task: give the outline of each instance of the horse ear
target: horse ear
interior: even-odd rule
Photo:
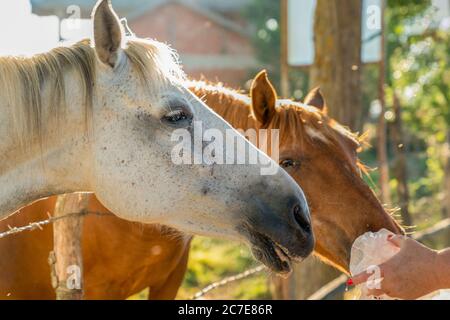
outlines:
[[[326,111],[326,104],[321,92],[320,87],[316,87],[309,92],[304,101],[304,103],[308,105],[313,106],[324,112]]]
[[[250,92],[251,96],[252,106],[251,104],[252,113],[255,119],[263,125],[267,125],[271,120],[276,111],[276,103],[277,95],[275,90],[272,84],[270,82],[266,70],[263,70],[257,74],[253,81]]]
[[[92,19],[94,27],[94,44],[97,55],[100,61],[114,68],[117,64],[120,56],[123,33],[122,25],[112,7],[110,0],[101,0],[97,2],[92,14]]]

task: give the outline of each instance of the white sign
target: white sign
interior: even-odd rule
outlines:
[[[316,0],[288,0],[288,12],[287,16],[288,22],[288,64],[294,66],[307,66],[312,64],[314,60],[314,43],[313,39],[314,31],[313,29],[316,3]],[[363,63],[370,63],[379,61],[381,56],[381,39],[380,35],[381,29],[381,0],[363,0],[362,19],[362,59]]]

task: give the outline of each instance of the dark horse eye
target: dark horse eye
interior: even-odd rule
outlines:
[[[281,160],[280,165],[281,167],[286,168],[292,167],[297,165],[296,161],[289,159],[287,159],[282,161]]]
[[[182,108],[178,108],[169,112],[163,116],[163,120],[169,123],[170,124],[176,124],[180,122],[189,121],[192,119],[192,115],[187,111]]]

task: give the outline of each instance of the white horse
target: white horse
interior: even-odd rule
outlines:
[[[233,128],[187,90],[183,83],[183,74],[172,51],[166,46],[158,42],[125,37],[120,23],[108,0],[102,0],[97,3],[92,16],[94,28],[94,47],[87,40],[70,47],[62,47],[30,58],[0,57],[0,66],[0,220],[31,202],[50,195],[75,192],[94,192],[105,206],[120,217],[134,221],[165,224],[189,233],[229,238],[249,243],[258,259],[277,272],[289,272],[291,258],[302,259],[312,251],[314,243],[307,204],[301,189],[282,169],[272,176],[260,175],[261,165],[248,164],[238,165],[201,164],[197,165],[175,165],[171,159],[171,151],[175,145],[170,136],[174,129],[185,128],[192,131],[192,120],[201,120],[205,129],[214,128],[224,133]],[[259,151],[239,135],[238,142],[249,150]],[[266,155],[258,154],[267,162],[271,161]]]

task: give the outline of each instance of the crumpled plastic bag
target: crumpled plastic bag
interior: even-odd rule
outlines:
[[[385,295],[377,297],[369,296],[367,293],[369,289],[374,289],[379,283],[382,280],[379,275],[379,270],[377,266],[388,260],[396,254],[400,249],[388,241],[388,236],[394,234],[386,229],[382,229],[378,232],[368,232],[358,237],[354,242],[351,250],[350,271],[353,276],[364,272],[368,272],[372,274],[367,283],[359,285],[357,289],[361,292],[359,299],[362,300],[374,299],[385,300],[392,300],[389,296]]]
[[[356,288],[360,293],[359,300],[392,300],[396,299],[385,295],[376,297],[368,295],[368,290],[376,288],[382,280],[377,266],[388,260],[401,250],[387,239],[389,235],[395,235],[386,229],[382,229],[377,232],[368,232],[362,235],[355,240],[351,250],[350,271],[353,276],[364,272],[368,272],[372,274],[367,282],[356,287]],[[450,300],[450,290],[441,290],[440,291],[427,295],[419,299]]]

